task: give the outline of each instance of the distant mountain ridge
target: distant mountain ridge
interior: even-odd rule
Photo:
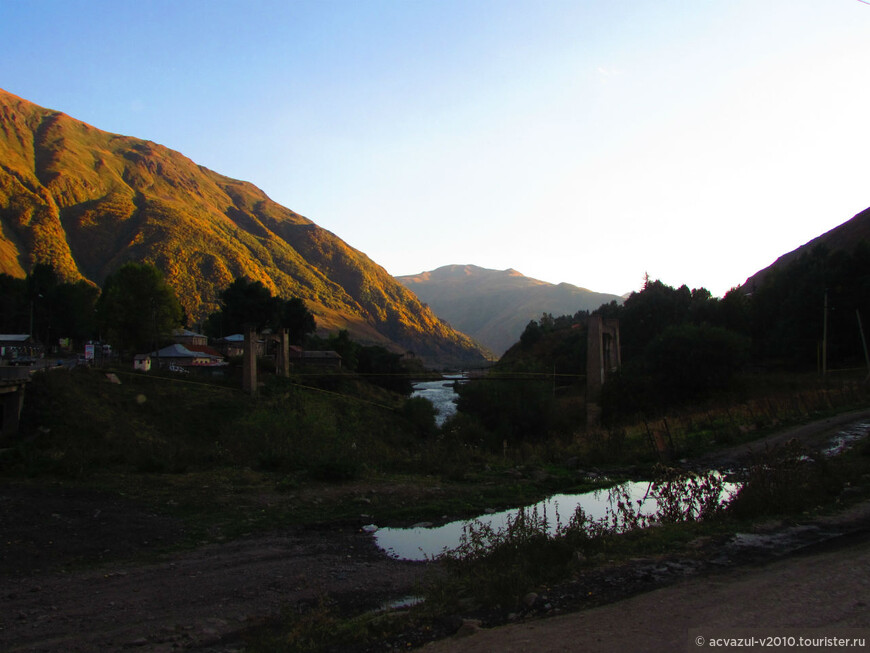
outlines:
[[[831,252],[841,250],[850,251],[858,243],[864,240],[870,243],[870,207],[854,216],[842,224],[809,241],[803,245],[779,257],[769,266],[757,272],[748,278],[740,287],[745,292],[751,292],[761,285],[765,276],[772,270],[784,267],[798,258],[804,253],[808,253],[818,246],[827,247]]]
[[[434,313],[499,356],[517,341],[530,320],[539,319],[544,312],[556,315],[576,314],[580,310],[593,310],[610,301],[623,301],[618,295],[595,292],[565,283],[554,284],[527,277],[515,270],[492,270],[473,265],[449,265],[415,275],[398,276],[397,280],[412,291],[432,308]]]
[[[127,260],[152,264],[162,270],[190,316],[196,321],[216,309],[219,292],[236,278],[244,276],[262,282],[275,296],[301,296],[315,315],[321,332],[346,328],[355,339],[367,344],[381,344],[397,351],[412,350],[428,363],[443,364],[482,360],[482,352],[468,337],[441,321],[411,293],[371,259],[310,220],[272,201],[256,185],[222,176],[159,144],[131,137],[104,132],[55,110],[45,109],[0,89],[0,272],[23,278],[36,263],[51,263],[65,281],[85,279],[99,285]]]

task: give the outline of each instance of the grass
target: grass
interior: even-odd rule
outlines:
[[[722,489],[722,479],[714,474],[687,477],[665,467],[653,485],[653,495],[659,502],[658,512],[653,516],[642,515],[626,496],[618,496],[607,516],[594,522],[577,513],[563,523],[535,512],[521,513],[502,530],[494,531],[484,524],[471,524],[460,546],[442,557],[448,575],[432,583],[428,596],[431,605],[447,611],[457,609],[457,601],[506,610],[516,609],[525,593],[536,587],[569,578],[590,561],[624,559],[639,555],[671,554],[702,535],[718,535],[752,527],[754,522],[771,518],[794,518],[837,509],[845,503],[870,497],[870,440],[864,440],[857,448],[834,459],[811,456],[794,442],[767,450],[750,463],[738,492],[725,503],[717,501]]]
[[[268,628],[253,631],[247,647],[251,651],[321,651],[366,650],[386,642],[403,648],[426,641],[437,631],[443,615],[523,612],[524,596],[570,580],[601,564],[618,564],[641,556],[696,555],[693,545],[700,540],[720,539],[774,517],[792,519],[840,508],[844,501],[855,501],[870,497],[866,479],[870,470],[870,441],[866,440],[856,448],[833,460],[807,460],[806,453],[792,443],[766,452],[750,465],[741,492],[728,504],[713,501],[722,491],[722,478],[713,474],[687,477],[672,468],[661,467],[653,491],[661,507],[655,516],[644,516],[617,492],[615,506],[606,517],[593,521],[580,512],[571,516],[547,515],[534,510],[521,512],[502,529],[493,529],[481,523],[470,524],[460,545],[439,558],[441,573],[432,573],[424,589],[425,602],[406,611],[344,614],[337,605],[324,601],[288,612]]]

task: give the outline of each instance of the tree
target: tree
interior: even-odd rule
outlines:
[[[235,280],[220,293],[220,310],[208,317],[207,331],[213,338],[243,332],[246,325],[251,324],[259,331],[267,327],[275,327],[279,323],[282,301],[272,296],[271,291],[261,282],[243,277]]]
[[[48,264],[36,264],[27,278],[27,292],[29,304],[30,320],[30,332],[33,337],[42,342],[45,346],[49,346],[52,341],[52,323],[54,315],[54,300],[59,281],[58,277],[53,267]]]
[[[301,345],[307,335],[315,333],[316,327],[315,319],[301,298],[294,297],[285,301],[273,296],[270,290],[261,281],[254,281],[244,277],[235,280],[221,292],[219,299],[220,310],[207,317],[205,332],[212,337],[219,337],[243,332],[246,325],[253,325],[258,332],[268,328],[275,329],[283,327],[289,330],[291,344]]]
[[[166,282],[161,272],[153,266],[129,262],[106,279],[102,293],[97,303],[97,315],[105,337],[122,352],[139,351],[157,347],[163,339],[170,335],[173,329],[182,325],[183,311],[174,291]]]
[[[49,347],[60,337],[82,341],[91,337],[95,330],[95,304],[99,295],[99,288],[82,279],[74,283],[62,283],[52,266],[38,263],[25,279],[17,279],[5,274],[0,275],[0,333],[29,333]]]
[[[750,346],[749,338],[719,327],[685,324],[668,328],[651,342],[646,351],[646,363],[659,404],[679,403],[700,398],[712,391],[727,388],[735,374],[746,362]]]
[[[29,305],[27,283],[25,279],[15,278],[6,274],[0,274],[0,333],[27,333],[29,328]]]
[[[312,334],[316,331],[316,324],[314,316],[307,308],[304,301],[300,298],[294,297],[284,302],[281,307],[280,326],[288,328],[290,343],[296,345],[301,345],[307,335]]]
[[[53,330],[60,337],[70,338],[80,342],[92,338],[96,331],[96,320],[95,309],[100,293],[97,287],[83,280],[73,283],[64,283],[57,286],[53,300],[54,314]]]
[[[537,321],[531,320],[527,325],[520,337],[520,343],[523,348],[530,348],[540,340],[542,336],[542,331]]]

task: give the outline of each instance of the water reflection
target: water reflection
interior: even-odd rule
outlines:
[[[865,438],[870,432],[870,421],[864,420],[847,426],[829,441],[826,447],[822,450],[822,454],[826,457],[833,457],[843,453]]]
[[[651,516],[659,510],[659,503],[652,495],[652,482],[628,482],[615,487],[581,494],[558,494],[526,508],[526,511],[537,511],[539,515],[546,516],[552,534],[559,523],[564,524],[570,520],[578,507],[582,508],[589,521],[598,521],[612,516],[618,509],[618,501],[630,502],[640,515]],[[380,548],[393,557],[401,559],[421,561],[437,556],[446,550],[455,548],[460,544],[464,528],[473,521],[485,524],[496,530],[506,527],[509,521],[516,519],[520,508],[480,516],[474,520],[458,520],[438,527],[384,528],[374,533],[375,541]],[[725,501],[736,492],[738,485],[733,483],[723,483],[721,493],[717,498],[719,502]]]

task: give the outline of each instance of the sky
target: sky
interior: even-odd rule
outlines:
[[[105,130],[158,142],[221,174],[254,183],[276,201],[326,228],[398,277],[456,263],[517,270],[530,277],[619,295],[642,288],[645,275],[673,286],[705,287],[718,297],[782,255],[842,223],[870,205],[870,4],[861,0],[115,0],[0,0],[0,88]]]

